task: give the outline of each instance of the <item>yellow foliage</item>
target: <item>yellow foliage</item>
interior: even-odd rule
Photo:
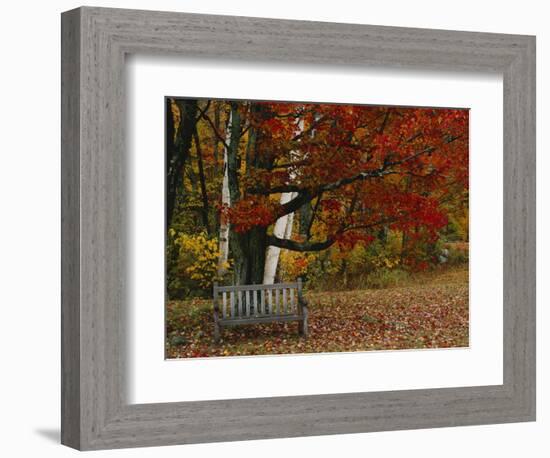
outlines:
[[[282,250],[280,254],[280,274],[283,280],[294,281],[296,279],[306,274],[309,263],[313,260],[313,254],[286,250]]]
[[[170,103],[172,114],[174,121],[174,132],[177,132],[178,129],[181,121],[181,112],[177,103],[172,99],[171,98]]]
[[[466,211],[461,213],[457,212],[456,214],[450,215],[450,219],[455,225],[456,230],[458,235],[460,239],[465,241],[468,240],[469,232],[469,215],[468,211]]]
[[[198,283],[200,287],[205,289],[211,287],[213,282],[221,279],[218,276],[218,266],[220,254],[217,239],[209,238],[203,233],[196,235],[189,235],[184,233],[176,234],[172,228],[168,234],[174,238],[174,242],[179,251],[178,264],[180,271],[190,278]],[[231,266],[226,262],[222,267],[226,270]]]

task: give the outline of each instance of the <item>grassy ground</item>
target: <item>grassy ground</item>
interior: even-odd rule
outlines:
[[[461,347],[468,346],[469,317],[468,304],[468,271],[463,268],[415,275],[405,283],[388,289],[335,292],[306,292],[310,312],[308,340],[298,336],[298,323],[257,324],[223,329],[222,340],[218,345],[213,342],[212,301],[198,300],[169,302],[167,306],[167,337],[166,348],[167,358],[330,352],[430,348]]]

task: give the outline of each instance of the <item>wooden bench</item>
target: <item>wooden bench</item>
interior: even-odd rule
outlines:
[[[308,332],[308,309],[307,302],[302,294],[302,282],[299,278],[296,283],[285,283],[266,285],[259,285],[218,286],[215,282],[213,290],[214,314],[214,333],[215,341],[219,342],[221,329],[225,326],[233,326],[246,324],[299,321],[299,333],[307,338]]]

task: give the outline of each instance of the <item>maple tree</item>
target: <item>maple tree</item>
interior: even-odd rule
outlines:
[[[456,208],[467,206],[468,184],[469,110],[307,103],[259,102],[182,99],[167,99],[166,117],[167,127],[167,226],[183,228],[194,233],[205,233],[220,239],[220,253],[230,259],[232,284],[263,283],[267,250],[270,246],[297,253],[316,253],[336,247],[343,253],[351,251],[357,244],[367,246],[376,241],[382,231],[398,232],[403,236],[404,262],[415,261],[414,245],[434,243]],[[282,236],[274,231],[275,222],[290,215],[290,227]],[[226,237],[221,230],[225,224],[228,232]],[[227,248],[221,246],[227,237]]]

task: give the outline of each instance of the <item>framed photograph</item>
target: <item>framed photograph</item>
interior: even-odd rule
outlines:
[[[461,109],[231,100],[166,98],[166,297],[167,358],[337,352],[469,346],[468,250],[469,109]],[[387,288],[413,285],[421,289]],[[296,321],[298,332],[290,332]],[[419,274],[431,267],[429,274]]]
[[[535,38],[525,36],[83,7],[62,14],[62,443],[81,450],[272,438],[525,421],[535,420]]]

